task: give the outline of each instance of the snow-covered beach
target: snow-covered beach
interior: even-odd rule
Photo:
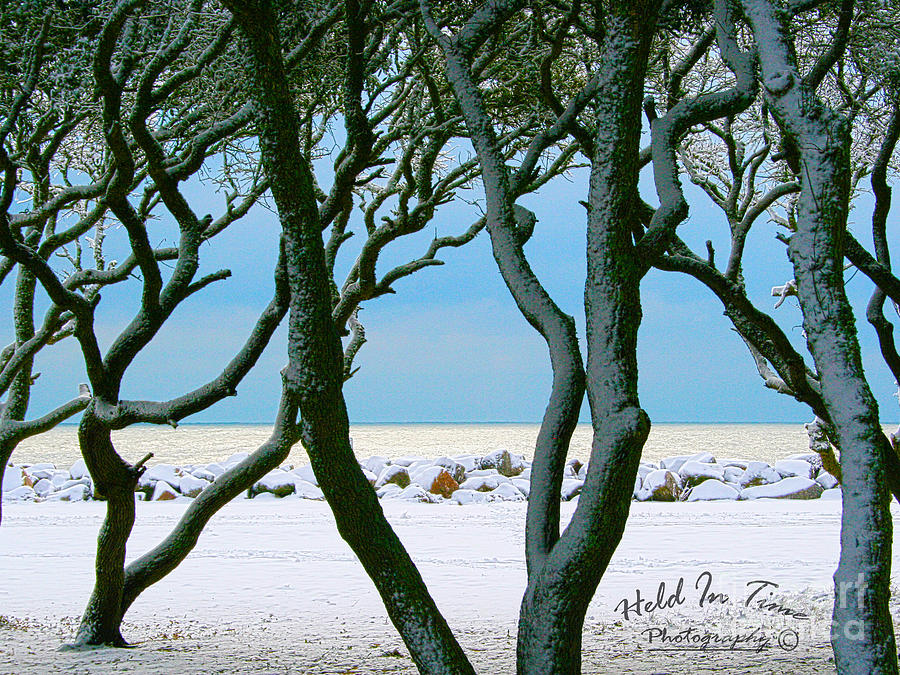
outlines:
[[[347,546],[339,539],[326,503],[300,499],[240,500],[230,504],[212,520],[192,555],[173,573],[141,596],[127,615],[125,637],[140,642],[137,649],[73,653],[54,650],[73,635],[76,620],[91,590],[95,539],[105,506],[101,503],[7,503],[0,532],[0,615],[0,673],[199,673],[204,672],[301,673],[411,673],[415,671],[372,586]],[[819,500],[687,503],[634,503],[624,538],[588,612],[585,635],[585,673],[833,672],[827,634],[831,600],[830,586],[839,551],[840,501]],[[415,560],[438,603],[481,673],[513,673],[516,615],[525,580],[523,553],[524,502],[462,506],[422,504],[383,500],[383,508]],[[707,633],[745,635],[757,628],[771,639],[761,652],[737,650],[657,651],[649,636],[664,627],[670,637],[689,628]],[[186,503],[139,503],[137,524],[129,549],[130,560],[157,543],[184,512]],[[682,578],[684,604],[625,618],[622,603],[633,604],[636,592],[655,600],[662,582],[668,597],[675,589]],[[779,584],[764,591],[809,619],[786,617],[744,602],[755,579]],[[708,571],[712,591],[729,595],[729,602],[699,605],[699,596],[706,585]],[[575,503],[563,503],[564,519],[571,515]]]
[[[414,668],[373,587],[337,530],[307,465],[277,469],[252,491],[256,498],[238,498],[210,522],[193,553],[176,571],[141,595],[127,616],[124,635],[139,648],[78,653],[54,651],[72,636],[92,586],[94,548],[105,505],[94,501],[58,501],[66,489],[89,496],[90,480],[78,469],[8,468],[4,484],[19,477],[33,484],[19,491],[32,494],[18,501],[5,491],[0,541],[0,673],[204,673],[209,672],[414,673]],[[664,457],[642,465],[624,538],[589,610],[584,634],[584,673],[834,672],[828,635],[832,599],[831,576],[838,561],[841,502],[825,471],[802,460],[759,462],[726,459],[736,448],[725,443],[723,454]],[[418,457],[367,458],[360,461],[379,491],[383,509],[415,560],[438,603],[480,673],[514,673],[516,618],[525,580],[523,540],[529,461],[514,454],[460,455],[442,464],[461,481],[447,497],[439,494],[446,478],[430,456],[450,445],[438,436]],[[165,537],[191,502],[184,489],[239,460],[240,455],[208,464],[170,466],[153,462],[142,483],[136,526],[127,550],[134,560]],[[572,515],[585,468],[571,461],[561,497],[564,521]],[[798,499],[766,499],[795,483],[804,483]],[[404,472],[412,482],[404,488],[387,478]],[[374,441],[379,429],[356,444],[382,448]],[[51,492],[42,497],[35,492],[41,479]],[[173,483],[171,499],[159,497]]]

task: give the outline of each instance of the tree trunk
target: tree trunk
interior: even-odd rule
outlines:
[[[649,432],[649,420],[641,409],[629,407],[607,417],[600,425],[593,444],[589,474],[572,521],[558,541],[544,564],[531,575],[520,611],[517,645],[517,672],[521,674],[549,674],[574,675],[581,672],[581,645],[585,612],[620,540],[628,514],[641,450]]]
[[[637,392],[637,334],[641,319],[639,285],[644,272],[635,258],[632,235],[637,225],[639,200],[637,186],[641,104],[649,38],[653,33],[653,7],[639,17],[628,17],[624,11],[607,16],[603,68],[616,71],[595,100],[597,129],[588,200],[586,309],[588,349],[586,379],[594,436],[587,478],[574,517],[544,563],[532,569],[520,613],[517,657],[519,674],[580,673],[582,633],[585,611],[620,540],[627,519],[641,451],[650,429],[649,419],[639,406]]]
[[[521,606],[517,644],[518,673],[581,673],[581,633],[585,612],[625,526],[641,451],[649,430],[649,419],[638,406],[637,389],[636,338],[641,315],[639,285],[644,270],[636,259],[632,236],[639,226],[637,185],[641,103],[645,70],[658,4],[650,0],[638,11],[616,2],[604,19],[600,71],[604,80],[592,102],[597,108],[588,215],[586,305],[588,325],[587,389],[592,410],[594,437],[588,475],[570,526],[559,536],[559,483],[570,437],[570,426],[584,391],[585,372],[568,318],[556,306],[530,268],[518,238],[513,205],[516,196],[504,158],[499,153],[496,133],[471,72],[471,54],[478,45],[477,36],[500,28],[500,22],[517,7],[512,3],[495,2],[484,16],[477,15],[451,39],[443,34],[433,22],[427,1],[420,3],[433,38],[443,45],[448,79],[453,87],[481,165],[486,198],[486,221],[497,265],[522,314],[548,343],[554,375],[552,394],[535,451],[535,469],[529,502],[526,547],[528,586]]]
[[[114,646],[127,646],[120,631],[126,545],[135,521],[135,490],[140,471],[122,461],[111,442],[111,431],[93,413],[94,402],[86,411],[79,427],[79,441],[83,455],[94,482],[94,491],[107,501],[106,516],[99,532],[95,565],[95,585],[77,632],[73,647],[84,648],[103,645]]]
[[[813,88],[798,73],[785,27],[788,17],[779,15],[769,0],[742,0],[759,49],[762,78],[772,112],[782,128],[799,147],[801,191],[798,203],[796,232],[792,233],[788,250],[794,269],[808,346],[812,353],[822,386],[822,394],[841,452],[843,499],[840,560],[835,576],[835,598],[831,639],[838,673],[898,673],[898,666],[892,619],[888,609],[892,534],[886,478],[886,457],[891,448],[880,427],[878,408],[864,376],[852,311],[845,295],[843,276],[844,244],[850,192],[849,121],[820,103]]]
[[[836,124],[827,135],[802,138],[800,144],[805,170],[814,180],[805,179],[800,199],[797,232],[792,235],[789,252],[793,264],[807,340],[821,380],[823,397],[840,446],[843,501],[840,562],[834,576],[835,588],[832,641],[839,673],[898,673],[892,618],[889,611],[892,528],[886,479],[886,458],[892,450],[881,429],[877,406],[863,372],[852,311],[844,293],[841,236],[845,226],[849,199],[849,137],[845,129]]]
[[[14,442],[0,441],[0,485],[2,483],[6,468],[13,451],[17,444]],[[0,499],[0,523],[2,523],[2,499]]]
[[[16,281],[13,315],[16,345],[21,345],[33,337],[35,333],[34,322],[34,301],[36,282],[35,276],[23,266],[20,265]],[[10,384],[6,401],[0,412],[0,429],[5,421],[24,421],[29,406],[34,363],[33,358],[24,361]],[[0,484],[4,475],[7,464],[18,442],[10,438],[4,439],[0,438]],[[2,506],[0,506],[0,521],[2,521]]]
[[[332,317],[330,285],[310,167],[300,148],[296,115],[284,72],[277,22],[268,2],[230,0],[225,2],[237,18],[248,40],[248,68],[259,107],[259,136],[263,162],[284,231],[291,304],[289,318],[289,366],[284,370],[285,385],[301,413],[301,437],[320,485],[336,519],[338,531],[359,558],[381,596],[390,617],[421,673],[468,674],[474,671],[427,590],[421,576],[386,519],[376,495],[363,474],[350,445],[348,416],[343,396],[343,350]]]

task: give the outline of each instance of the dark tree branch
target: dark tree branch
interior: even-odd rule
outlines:
[[[804,83],[812,92],[817,89],[827,74],[845,52],[849,39],[855,0],[842,0],[837,29],[831,39],[829,49],[820,56],[813,67],[804,78]]]
[[[28,438],[44,433],[54,428],[62,422],[85,409],[91,401],[91,394],[85,387],[80,395],[42,417],[29,421],[4,420],[0,425],[0,443],[10,442],[17,444]]]
[[[741,52],[736,39],[735,17],[726,3],[717,3],[715,24],[719,49],[725,62],[736,77],[735,86],[723,92],[706,94],[680,101],[661,118],[655,119],[651,126],[654,180],[660,204],[645,234],[637,244],[639,257],[646,261],[648,268],[654,259],[663,253],[674,235],[676,227],[687,217],[688,207],[683,195],[679,179],[675,150],[681,137],[693,124],[734,115],[748,107],[757,96],[754,55]]]

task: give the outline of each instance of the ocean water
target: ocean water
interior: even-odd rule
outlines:
[[[350,428],[355,452],[360,459],[378,455],[394,458],[413,455],[428,458],[459,455],[482,455],[501,447],[531,458],[539,427],[535,424],[408,424],[404,425],[355,425]],[[691,454],[707,451],[718,457],[755,459],[772,463],[789,455],[808,451],[806,434],[802,424],[655,424],[642,454],[645,459],[655,461],[667,456]],[[114,433],[113,440],[120,454],[128,461],[137,461],[149,452],[155,453],[149,463],[204,464],[224,459],[237,452],[252,452],[268,438],[271,430],[267,425],[186,425],[173,429],[166,427],[136,426]],[[62,426],[20,444],[12,458],[14,464],[49,462],[66,468],[80,457],[75,426]],[[579,425],[573,437],[570,456],[586,460],[590,453],[591,425]],[[292,451],[287,462],[296,465],[308,463],[305,452],[299,444]]]

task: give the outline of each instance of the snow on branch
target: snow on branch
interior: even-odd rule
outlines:
[[[797,296],[797,285],[795,280],[790,280],[780,286],[774,286],[771,290],[771,296],[780,298],[774,306],[775,310],[780,307],[789,296]]]

